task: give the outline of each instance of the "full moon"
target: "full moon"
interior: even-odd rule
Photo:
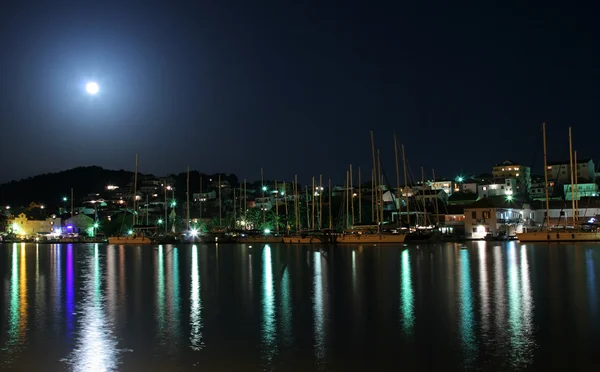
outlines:
[[[99,87],[97,83],[95,82],[88,82],[86,85],[86,90],[89,94],[94,95],[98,93],[99,89]]]

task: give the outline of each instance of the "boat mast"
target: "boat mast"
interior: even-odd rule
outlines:
[[[264,185],[263,168],[261,168],[261,205],[263,221],[262,230],[264,230],[266,226],[266,218],[264,204],[265,204],[264,193],[265,189]]]
[[[375,173],[375,169],[373,169],[372,172],[371,176],[372,178],[371,195],[371,199],[372,203],[371,202],[372,217],[371,222],[375,222],[375,177],[376,179]]]
[[[578,180],[578,169],[577,156],[577,152],[575,149],[574,154],[574,172],[575,188],[574,195],[572,191],[572,197],[575,196],[575,216],[576,222],[578,222],[579,206],[579,201]]]
[[[383,200],[383,190],[381,186],[382,182],[381,173],[381,167],[380,152],[378,148],[377,153],[378,176],[377,185],[378,183],[379,197],[378,203],[380,203],[379,209],[378,222],[378,233],[381,237],[382,230],[383,218],[383,209],[384,205]]]
[[[394,144],[395,160],[396,170],[397,190],[397,195],[398,205],[397,209],[399,212],[401,207],[400,202],[400,184],[399,167],[398,154],[398,150],[396,134],[394,132]],[[401,214],[399,213],[398,217],[401,225]]]
[[[549,210],[548,180],[547,169],[547,156],[546,133],[546,122],[542,123],[543,139],[543,150],[544,164],[545,186],[545,191],[546,213],[546,224],[548,230],[550,228],[549,223],[550,223]]]
[[[410,232],[410,217],[409,204],[409,200],[408,193],[406,189],[408,185],[407,178],[407,171],[404,146],[402,143],[401,147],[402,153],[403,166],[404,180],[404,189],[406,206],[407,216],[407,221],[408,229]]]
[[[354,196],[353,181],[352,164],[350,164],[349,169],[349,189],[350,197],[349,197],[351,204],[351,224],[349,225],[353,226],[355,222],[354,203]]]
[[[277,180],[274,181],[275,193],[275,210],[276,208],[275,224],[276,232],[279,233],[279,226],[278,199],[279,192],[278,187]]]
[[[189,189],[190,169],[188,165],[187,169],[187,173],[186,196],[186,223],[187,229],[189,232],[190,228],[190,206]]]
[[[233,188],[233,214],[234,212],[233,219],[233,229],[236,229],[237,212],[236,207],[237,207],[236,202],[236,190],[237,189]]]
[[[222,225],[222,208],[221,189],[221,176],[219,173],[218,178],[218,188],[219,192],[218,195],[219,201],[218,199],[219,209],[219,229],[221,229]]]
[[[244,226],[246,230],[248,230],[247,217],[247,182],[245,178],[244,181]]]
[[[569,127],[569,142],[570,162],[570,166],[571,188],[572,210],[572,218],[573,228],[575,228],[576,222],[575,210],[574,189],[574,181],[573,160],[572,139],[572,129],[573,128]]]
[[[332,217],[331,198],[332,193],[331,186],[331,177],[329,180],[329,200],[328,204],[329,222],[329,229],[332,230]]]
[[[306,208],[307,230],[309,230],[311,229],[310,222],[310,210],[309,206],[308,191],[309,187],[307,184],[305,187],[305,200]]]
[[[423,203],[424,223],[425,226],[428,226],[428,220],[426,204],[425,186],[425,182],[424,169],[425,168],[421,167],[422,179],[422,185]]]
[[[436,222],[435,226],[437,227],[439,223],[439,207],[437,195],[435,195],[435,199],[436,217]],[[434,185],[436,181],[435,175],[435,172],[433,168],[432,170],[432,175]]]
[[[312,205],[312,216],[311,229],[314,230],[315,230],[315,193],[316,195],[315,188],[315,178],[313,175],[312,180],[312,193],[311,197]]]
[[[298,178],[296,173],[294,180],[294,206],[296,234],[298,233],[299,229],[299,210],[298,212],[299,204],[298,181]]]
[[[323,190],[322,175],[320,175],[319,178],[319,211],[318,226],[319,230],[322,229],[323,222],[322,221],[322,217],[323,195],[322,197]]]
[[[361,170],[359,166],[358,171],[358,189],[359,215],[359,224],[362,224],[362,193],[361,174]]]
[[[346,171],[346,178],[344,187],[345,193],[345,207],[346,211],[344,221],[345,221],[344,226],[344,230],[348,229],[349,223],[349,192],[348,188],[349,182],[349,173],[350,172]]]
[[[289,234],[290,227],[289,222],[288,207],[287,200],[287,196],[286,183],[284,180],[283,185],[283,193],[285,208],[285,213],[286,229],[286,233]]]
[[[379,197],[377,193],[377,165],[375,155],[374,136],[373,131],[370,131],[371,141],[372,152],[373,170],[373,187],[374,191],[373,193],[375,197],[373,199],[373,203],[374,217],[376,214],[376,220],[378,228],[378,233],[380,229],[379,222],[379,214],[377,211],[378,204],[376,199],[380,198]]]
[[[135,167],[134,182],[133,203],[133,226],[134,228],[136,224],[137,198],[137,184],[138,164],[138,155],[136,152],[136,162]],[[73,196],[70,201],[73,202]]]

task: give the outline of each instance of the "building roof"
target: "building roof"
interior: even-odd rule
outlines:
[[[493,196],[484,198],[478,200],[472,204],[467,206],[467,208],[507,208],[522,209],[524,204],[531,204],[516,197],[510,200],[505,196]]]
[[[512,166],[517,165],[515,166],[520,166],[520,164],[509,160],[506,160],[502,162],[502,163],[494,165],[495,167],[502,166]]]
[[[455,192],[448,198],[449,202],[466,201],[475,201],[478,199],[478,195],[475,193],[459,192]]]
[[[564,161],[557,161],[549,162],[546,164],[550,166],[553,165],[566,165],[570,164],[570,161],[568,160]],[[584,164],[588,163],[593,160],[589,158],[582,158],[584,159],[579,159],[577,160],[577,164]]]
[[[444,215],[460,215],[464,214],[464,210],[469,206],[467,205],[444,205],[439,207],[439,214]]]

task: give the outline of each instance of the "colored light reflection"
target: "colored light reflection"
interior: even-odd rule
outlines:
[[[532,361],[534,341],[531,337],[532,327],[533,306],[531,293],[529,271],[529,265],[525,247],[521,247],[519,260],[517,246],[513,243],[509,243],[508,252],[508,295],[509,309],[508,320],[511,348],[511,365],[521,367],[528,365]]]
[[[67,244],[67,256],[66,279],[66,296],[65,310],[67,333],[67,337],[69,341],[72,339],[74,322],[75,302],[74,274],[73,249],[72,244]]]
[[[321,252],[314,252],[313,257],[314,277],[313,300],[314,338],[315,336],[315,355],[319,364],[323,363],[326,355],[326,336],[327,338],[325,323],[327,316],[327,301],[326,294],[328,289],[328,285],[326,273],[327,268],[322,256]]]
[[[473,295],[471,283],[470,262],[469,252],[461,249],[459,258],[460,262],[460,332],[464,356],[463,362],[466,368],[473,368],[477,353],[477,346],[474,332],[475,324],[473,304]]]
[[[595,275],[595,271],[593,253],[593,249],[586,249],[586,260],[587,282],[588,290],[589,294],[588,296],[590,307],[590,314],[596,319],[598,313],[597,306],[596,282]]]
[[[156,307],[157,311],[156,313],[158,325],[158,335],[160,340],[164,341],[163,334],[165,330],[165,287],[164,264],[164,249],[162,245],[159,245],[158,249],[157,268],[157,286]]]
[[[173,248],[171,252],[172,258],[170,261],[171,265],[171,278],[168,293],[169,293],[168,298],[169,308],[172,312],[170,318],[172,321],[170,328],[171,334],[170,340],[171,346],[176,347],[180,336],[179,326],[180,324],[180,297],[179,280],[180,282],[179,273],[179,253],[178,248]]]
[[[8,339],[6,345],[3,351],[6,350],[7,354],[10,355],[16,352],[15,348],[19,343],[19,328],[20,322],[19,299],[19,277],[18,254],[17,244],[14,242],[12,249],[12,263],[11,267],[10,290],[9,321]],[[8,362],[8,360],[4,360],[3,362]]]
[[[272,265],[271,248],[269,245],[265,245],[263,252],[263,270],[262,293],[262,312],[263,318],[261,324],[261,339],[263,352],[263,356],[267,362],[271,362],[277,350],[276,345],[275,309]]]
[[[412,334],[412,331],[414,323],[414,297],[411,274],[410,258],[408,250],[404,250],[401,255],[401,304],[402,324],[404,333],[408,335]]]
[[[490,321],[489,287],[489,282],[486,261],[487,252],[486,251],[486,242],[480,241],[476,243],[478,247],[479,271],[479,291],[481,307],[481,317],[482,329],[485,334],[490,328],[489,320]]]
[[[190,299],[190,324],[191,328],[190,333],[190,338],[191,348],[194,350],[200,350],[204,347],[202,331],[203,324],[202,315],[202,304],[200,295],[201,293],[201,286],[199,273],[198,256],[198,249],[195,244],[192,248],[192,261]]]
[[[95,244],[87,265],[82,272],[82,290],[83,300],[77,305],[81,310],[81,323],[82,327],[79,332],[79,336],[75,347],[67,361],[72,367],[74,371],[105,371],[118,369],[118,356],[117,341],[112,332],[104,310],[101,286],[102,268],[100,264],[99,246]]]
[[[20,336],[23,341],[26,336],[27,329],[28,315],[27,288],[27,278],[26,257],[26,253],[25,244],[23,243],[20,248],[19,271],[20,269],[19,278],[19,304],[20,322],[19,320]]]

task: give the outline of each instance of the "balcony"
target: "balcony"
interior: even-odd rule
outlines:
[[[504,219],[500,218],[501,219],[497,219],[497,223],[504,224],[522,224],[524,219],[520,218]]]

